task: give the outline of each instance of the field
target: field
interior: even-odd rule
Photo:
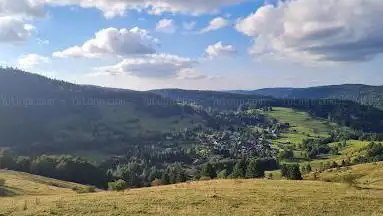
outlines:
[[[49,185],[25,174],[20,174],[15,172],[1,171],[0,178],[6,179],[6,185],[21,192],[10,197],[0,198],[0,215],[116,215],[325,215],[383,215],[383,193],[378,190],[359,190],[346,184],[315,181],[300,181],[302,182],[279,180],[222,180],[193,182],[182,184],[129,190],[122,192],[101,192],[85,194],[77,194],[67,187],[73,186],[72,183],[64,183],[60,181],[65,187],[61,188]]]
[[[288,130],[281,134],[281,137],[273,142],[274,147],[279,147],[282,145],[294,145],[300,143],[305,139],[312,138],[317,138],[324,137],[328,136],[328,132],[336,125],[328,123],[327,121],[312,118],[309,114],[288,108],[274,107],[272,112],[264,112],[270,117],[276,119],[281,122],[290,124],[290,128]],[[298,157],[300,152],[297,152]]]

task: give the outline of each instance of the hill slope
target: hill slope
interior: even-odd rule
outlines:
[[[314,181],[302,181],[244,180],[219,180],[215,181],[194,182],[182,184],[150,188],[136,189],[123,192],[104,192],[85,194],[62,193],[57,195],[48,195],[20,196],[0,198],[0,214],[7,215],[107,215],[239,215],[373,215],[383,215],[383,195],[380,191],[370,190],[359,190],[349,187],[345,184]]]
[[[53,152],[64,152],[68,149],[96,149],[104,151],[119,152],[126,146],[132,143],[137,144],[144,142],[159,133],[191,127],[196,123],[202,123],[204,118],[201,112],[197,112],[189,107],[183,107],[152,93],[112,89],[90,86],[77,85],[11,69],[0,69],[0,146],[12,147],[24,152],[48,153]],[[163,101],[163,104],[152,103],[156,101]]]
[[[6,185],[4,188],[5,192],[5,196],[33,196],[52,195],[75,194],[75,192],[71,189],[76,188],[82,188],[86,186],[75,183],[63,181],[45,177],[20,172],[5,170],[0,170],[0,179],[6,180]]]
[[[349,127],[367,132],[383,132],[383,110],[380,110],[371,106],[364,105],[351,101],[347,101],[336,99],[319,99],[314,97],[303,100],[298,98],[297,99],[281,98],[273,98],[273,97],[249,93],[245,94],[226,92],[200,91],[173,89],[164,89],[160,90],[153,90],[152,92],[166,98],[189,104],[198,105],[208,109],[223,110],[236,110],[242,107],[250,106],[255,107],[268,107],[266,106],[292,108],[299,111],[303,111],[309,113],[311,116],[319,118],[327,119],[340,125]]]
[[[343,167],[339,169],[330,169],[323,172],[319,173],[318,178],[323,181],[330,182],[345,182],[352,183],[358,188],[383,190],[383,162],[376,162],[378,163],[360,164],[349,167]],[[306,176],[306,179],[312,179],[312,176],[310,174]]]

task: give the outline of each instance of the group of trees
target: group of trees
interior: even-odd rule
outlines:
[[[265,171],[270,170],[274,170],[279,168],[279,164],[278,163],[275,159],[271,158],[242,158],[237,161],[233,167],[223,169],[218,172],[218,177],[221,178],[225,178],[229,177],[234,178],[261,178],[265,176]]]
[[[302,174],[300,170],[300,166],[297,164],[282,164],[281,167],[281,175],[286,178],[292,180],[302,180]]]
[[[19,156],[15,155],[14,153],[8,150],[0,150],[0,169],[10,169],[44,176],[69,181],[85,184],[94,185],[100,187],[106,187],[106,183],[109,182],[105,172],[92,164],[80,158],[72,156],[67,155],[59,156],[52,156],[44,155],[32,158],[33,157]]]

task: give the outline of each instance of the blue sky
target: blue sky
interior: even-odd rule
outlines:
[[[15,66],[31,72],[82,84],[90,84],[139,90],[164,88],[207,89],[254,89],[268,87],[300,87],[331,84],[358,83],[377,85],[383,85],[382,67],[383,37],[383,27],[375,24],[383,18],[383,2],[376,0],[337,0],[287,0],[282,2],[258,0],[216,0],[211,2],[196,0],[187,2],[180,0],[117,0],[113,3],[103,0],[96,1],[80,0],[0,0],[0,64],[8,66]]]

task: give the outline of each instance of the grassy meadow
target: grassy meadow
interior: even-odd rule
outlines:
[[[331,128],[337,126],[324,120],[315,119],[305,112],[301,112],[290,108],[274,107],[273,106],[273,110],[269,112],[265,112],[266,115],[281,122],[288,123],[290,124],[290,128],[286,131],[281,134],[280,138],[273,140],[273,144],[274,148],[281,148],[285,145],[290,145],[294,146],[295,144],[302,143],[304,139],[312,139],[324,137],[327,137]],[[294,153],[297,159],[301,157],[301,152],[295,151]]]
[[[222,180],[191,182],[182,184],[127,190],[123,192],[102,192],[83,194],[78,194],[69,188],[75,185],[58,181],[58,187],[51,185],[55,180],[49,180],[41,181],[35,176],[28,177],[27,174],[20,174],[15,172],[1,171],[0,178],[6,179],[6,187],[12,188],[20,193],[0,198],[0,215],[88,215],[93,216],[116,215],[348,215],[383,215],[383,191],[373,189],[367,190],[361,190],[342,183],[314,181],[261,180]]]

